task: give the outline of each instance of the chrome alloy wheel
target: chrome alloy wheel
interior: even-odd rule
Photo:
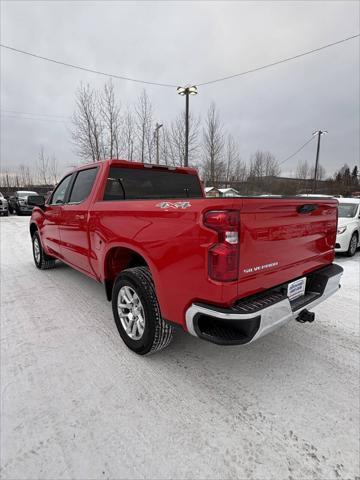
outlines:
[[[128,336],[133,340],[140,340],[143,335],[145,327],[145,316],[143,306],[139,297],[133,288],[129,286],[123,286],[119,291],[117,304],[118,312],[122,326]]]
[[[34,257],[37,264],[40,264],[41,258],[41,254],[39,241],[37,237],[36,236],[33,242],[33,245]]]

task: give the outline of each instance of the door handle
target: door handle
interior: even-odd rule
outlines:
[[[85,215],[81,214],[76,214],[75,217],[76,220],[83,220],[85,219]]]

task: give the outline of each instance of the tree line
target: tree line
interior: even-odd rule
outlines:
[[[59,180],[62,173],[57,157],[53,154],[49,155],[45,150],[44,146],[40,146],[38,156],[32,167],[28,165],[20,164],[16,170],[14,171],[5,170],[1,172],[0,179],[0,186],[4,188],[21,187],[27,187],[37,185],[46,185],[51,186],[56,184]]]

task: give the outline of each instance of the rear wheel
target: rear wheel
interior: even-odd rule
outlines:
[[[351,257],[355,255],[358,243],[358,236],[357,232],[354,232],[350,240],[349,247],[347,252],[347,256]]]
[[[127,347],[136,353],[142,355],[151,354],[163,349],[171,342],[173,333],[173,327],[165,322],[162,318],[152,278],[148,267],[135,267],[123,271],[117,278],[114,285],[112,293],[112,305],[115,322],[120,335]]]
[[[42,247],[39,235],[37,231],[32,235],[33,256],[36,267],[41,270],[50,269],[55,267],[55,260],[53,257],[46,255]]]

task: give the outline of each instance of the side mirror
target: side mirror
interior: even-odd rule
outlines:
[[[45,205],[45,197],[41,195],[40,195],[29,196],[28,197],[27,201],[28,205],[37,206],[41,208],[43,208]]]

